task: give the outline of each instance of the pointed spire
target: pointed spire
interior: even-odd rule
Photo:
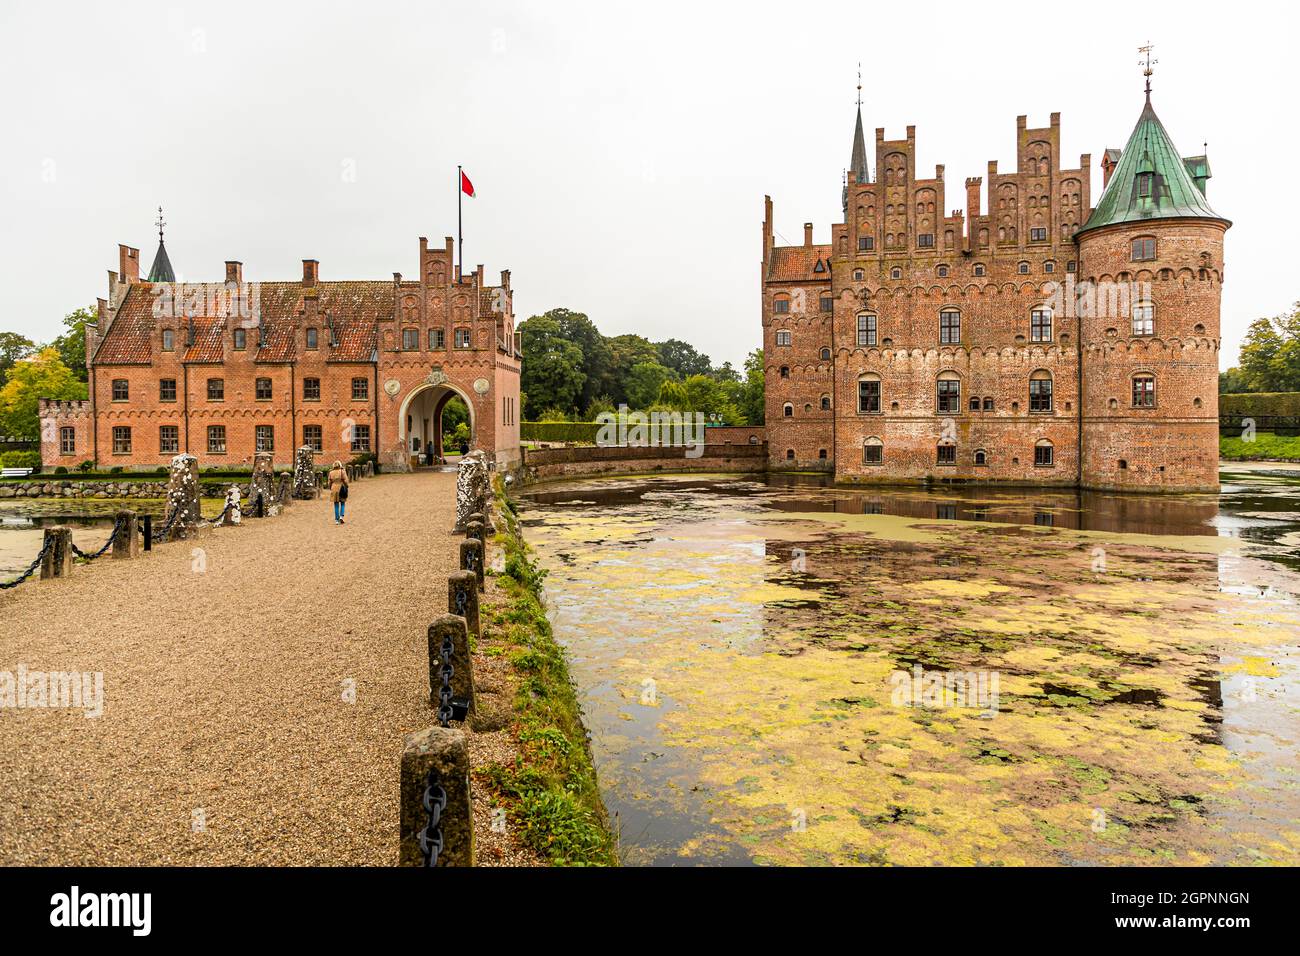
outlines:
[[[859,63],[857,94],[857,115],[851,159],[849,170],[854,173],[859,184],[869,182],[870,175],[867,158],[861,108],[862,102],[862,95],[861,72]]]
[[[164,245],[164,231],[165,222],[161,205],[159,206],[156,224],[159,234],[159,245],[148,276],[148,282],[158,282],[175,283],[175,276]]]

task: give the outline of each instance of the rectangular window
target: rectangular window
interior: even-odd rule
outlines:
[[[864,445],[864,464],[873,465],[878,465],[883,463],[883,445],[876,443],[869,443]]]
[[[179,428],[175,425],[164,425],[159,427],[159,450],[160,454],[170,454],[174,455],[179,453]]]
[[[951,444],[937,445],[937,463],[940,465],[954,465],[956,462],[956,446]]]
[[[224,425],[213,425],[207,427],[207,450],[209,454],[226,454],[226,430]]]
[[[368,400],[368,394],[369,380],[363,377],[352,378],[351,389],[352,401],[364,401]]]
[[[1150,303],[1140,303],[1132,306],[1132,332],[1133,336],[1154,335],[1154,306]]]
[[[272,399],[272,380],[268,377],[258,377],[255,382],[255,400],[264,401]]]
[[[211,378],[207,380],[207,397],[209,401],[224,401],[224,379],[220,378]]]
[[[788,331],[776,331],[776,346],[790,346],[792,339],[791,333]]]
[[[303,383],[303,401],[320,401],[320,382],[319,378],[304,378]]]
[[[112,430],[112,445],[114,454],[130,454],[132,445],[131,438],[131,428],[128,426],[114,426]]]
[[[272,425],[257,425],[255,428],[255,447],[257,452],[269,452],[274,450],[274,429]]]
[[[1047,237],[1047,229],[1044,227],[1031,227],[1030,232],[1030,242],[1039,242],[1046,241]]]
[[[1047,309],[1036,309],[1031,312],[1031,340],[1035,342],[1050,342],[1052,338],[1052,312]]]
[[[315,328],[307,328],[305,333],[306,337],[306,348],[310,350],[314,350],[318,348],[318,330]]]
[[[175,379],[167,378],[159,380],[159,400],[162,402],[175,402],[177,399],[177,384]]]
[[[960,381],[955,379],[941,380],[937,383],[938,412],[954,414],[960,411]]]
[[[112,392],[112,401],[129,401],[129,384],[127,380],[121,379],[114,379],[111,386]]]
[[[1150,261],[1156,259],[1156,240],[1153,238],[1144,238],[1132,240],[1132,261]]]
[[[60,428],[60,453],[66,455],[71,455],[75,453],[75,427],[65,426]]]
[[[236,350],[242,350],[246,349],[246,330],[242,328],[237,328],[233,330],[233,348]]]
[[[368,452],[370,449],[370,426],[357,424],[352,426],[352,433],[351,450],[354,452]]]
[[[418,329],[408,328],[402,329],[402,346],[403,350],[416,350],[419,348],[418,337]]]
[[[1029,404],[1030,412],[1050,412],[1052,408],[1052,379],[1033,379],[1030,381]]]
[[[858,238],[858,251],[871,251],[874,244],[874,237],[868,236],[862,236]]]
[[[165,351],[174,351],[174,331],[170,329],[164,329],[162,332],[162,349]]]
[[[918,247],[923,248],[932,248],[934,245],[934,234],[918,234]]]
[[[867,315],[859,315],[857,319],[857,346],[875,346],[877,342],[877,315],[871,314]]]
[[[881,409],[881,381],[877,379],[865,379],[859,381],[859,413],[879,413]]]
[[[1132,393],[1132,402],[1134,408],[1150,408],[1155,406],[1155,383],[1153,377],[1140,375],[1133,378]]]
[[[469,329],[463,328],[454,330],[454,346],[459,349],[469,349],[471,346],[471,334]]]
[[[991,397],[985,397],[983,400],[983,411],[994,411],[994,399]]]
[[[787,299],[776,299],[773,303],[773,312],[779,314],[789,313],[790,309],[790,301]]]
[[[826,313],[833,312],[833,298],[830,296],[822,296],[820,299],[820,311]]]
[[[940,316],[940,344],[958,344],[960,340],[960,313],[955,311],[943,311]]]
[[[1035,446],[1035,466],[1042,467],[1051,467],[1054,463],[1054,449],[1052,445],[1048,444],[1044,444]]]
[[[441,329],[430,329],[428,333],[429,345],[429,350],[440,350],[445,348],[445,330]]]
[[[303,445],[318,453],[323,452],[322,426],[318,425],[305,425],[303,428]]]

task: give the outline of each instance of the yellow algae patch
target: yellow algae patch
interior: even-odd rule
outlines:
[[[910,586],[915,589],[927,591],[949,597],[958,597],[981,598],[997,593],[1010,592],[1012,588],[989,581],[936,579],[916,583]]]

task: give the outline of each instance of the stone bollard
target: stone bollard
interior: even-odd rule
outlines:
[[[128,559],[138,557],[140,553],[141,543],[137,525],[137,516],[134,512],[126,511],[118,511],[116,515],[116,520],[111,551],[112,557],[116,559]]]
[[[285,472],[280,475],[278,488],[276,494],[277,503],[283,508],[287,508],[290,504],[293,498],[292,491],[292,477],[290,473]]]
[[[198,460],[193,455],[181,454],[172,458],[164,521],[172,521],[166,540],[173,541],[192,536],[203,523],[199,499]]]
[[[71,528],[64,526],[56,526],[45,529],[44,542],[45,555],[41,563],[40,579],[66,578],[70,575],[73,563]]]
[[[267,452],[256,452],[254,461],[254,465],[249,488],[249,502],[248,509],[259,517],[264,517],[269,511],[274,499],[274,483],[273,462],[271,454]]]
[[[430,813],[426,805],[426,791],[433,786],[443,788],[447,802],[441,812],[438,827],[442,839],[436,866],[474,866],[474,848],[468,748],[465,732],[436,726],[405,736],[400,765],[400,797],[399,866],[426,866],[427,858],[421,847],[421,836],[430,821]]]
[[[314,452],[310,446],[303,446],[296,450],[293,483],[293,497],[302,500],[310,500],[318,497],[318,490],[314,466]]]
[[[490,504],[490,481],[485,457],[482,451],[475,451],[462,458],[457,469],[456,496],[456,521],[453,529],[453,533],[463,533],[470,515],[476,513],[482,515],[485,528],[491,532],[495,530],[488,516]]]
[[[474,539],[467,539],[461,542],[459,551],[460,559],[460,570],[473,572],[476,577],[478,588],[482,592],[484,585],[483,550],[482,543]]]
[[[470,720],[475,714],[475,701],[473,675],[466,618],[452,614],[438,616],[429,627],[427,632],[429,663],[430,703],[436,712],[441,706],[441,693],[442,649],[445,641],[449,638],[451,643],[450,657],[452,672],[449,683],[452,697],[451,705],[457,713],[453,719]]]
[[[240,500],[240,487],[232,484],[228,491],[221,521],[221,525],[226,527],[237,526],[241,523],[242,515]]]
[[[465,618],[469,635],[476,640],[481,639],[481,627],[477,580],[473,571],[457,571],[449,575],[448,602],[448,613]]]
[[[371,460],[367,460],[364,466],[363,475],[367,478],[374,477],[375,473],[374,468],[374,462]]]
[[[466,526],[466,537],[478,540],[483,546],[483,551],[486,559],[487,548],[486,545],[486,533],[484,523],[477,520],[469,520]]]

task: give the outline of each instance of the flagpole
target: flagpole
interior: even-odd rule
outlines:
[[[458,256],[459,260],[458,275],[458,282],[463,274],[463,238],[462,215],[463,177],[462,166],[458,165],[457,185],[458,207]]]

